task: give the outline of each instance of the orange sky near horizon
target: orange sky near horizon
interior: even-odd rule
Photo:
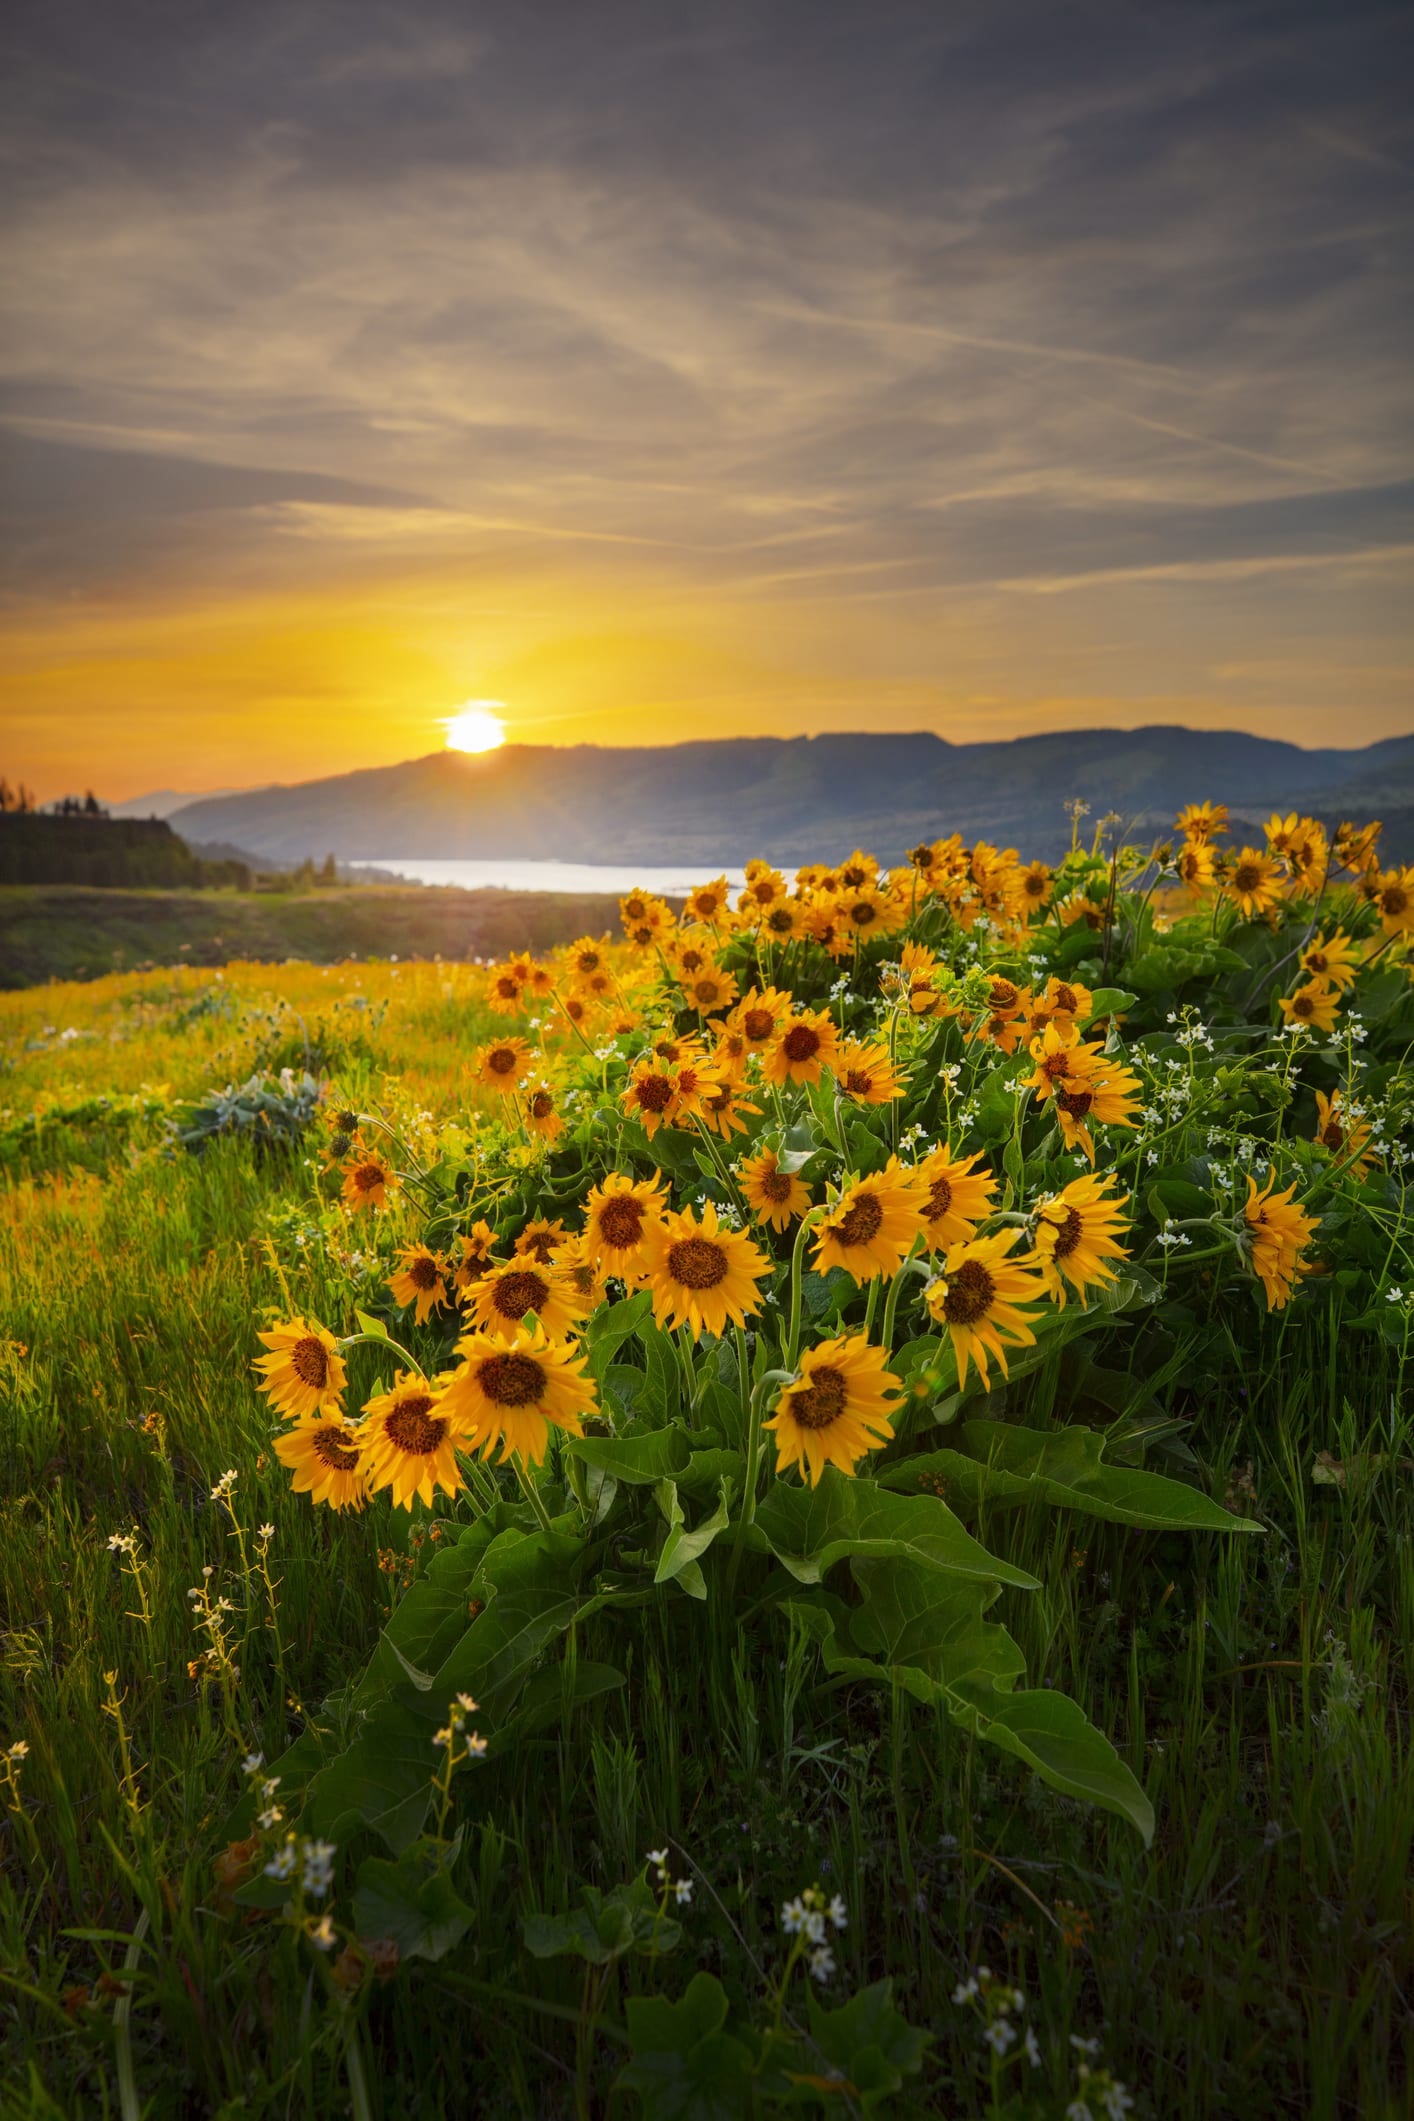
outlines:
[[[463,10],[438,1],[197,5],[135,25],[95,0],[21,11],[0,85],[15,182],[0,212],[0,769],[47,800],[91,786],[104,799],[314,778],[426,754],[466,699],[502,701],[509,742],[652,744],[718,736],[927,729],[956,742],[1161,721],[1351,749],[1414,727],[1414,373],[1408,364],[1410,115],[1387,50],[1389,12],[1367,0],[1287,28],[1259,11],[1007,8],[736,8],[680,19],[632,0],[588,10]]]

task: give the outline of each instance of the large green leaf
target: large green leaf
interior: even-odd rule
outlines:
[[[868,2112],[902,2087],[904,2078],[920,2071],[931,2035],[910,2026],[893,2004],[892,1980],[886,1978],[859,1991],[838,2009],[826,2009],[812,1987],[807,1996],[812,2043],[832,2069],[841,2073],[851,2089],[851,2103]]]
[[[985,1683],[965,1682],[952,1690],[955,1717],[975,1728],[978,1736],[1029,1763],[1048,1784],[1068,1795],[1113,1811],[1136,1827],[1147,1845],[1153,1840],[1154,1816],[1150,1801],[1109,1740],[1090,1723],[1077,1703],[1057,1691],[1033,1688],[1009,1695],[990,1689]]]
[[[755,1517],[753,1545],[765,1544],[798,1581],[816,1584],[838,1560],[848,1557],[913,1558],[936,1570],[1025,1589],[1039,1589],[1037,1579],[986,1551],[936,1495],[897,1495],[869,1480],[847,1476],[828,1466],[819,1484],[807,1489],[776,1481],[759,1508]]]
[[[678,2003],[662,1997],[632,1997],[625,2006],[633,2058],[617,2077],[615,2088],[636,2091],[643,2102],[644,2121],[738,2121],[752,2110],[752,2055],[746,2044],[724,2031],[729,2008],[725,1992],[714,1976],[699,1971]]]
[[[651,1292],[643,1290],[618,1302],[603,1305],[591,1315],[585,1330],[584,1343],[594,1377],[601,1383],[619,1348],[641,1328],[651,1315],[652,1301]]]
[[[881,1486],[913,1489],[921,1479],[944,1478],[951,1493],[966,1503],[1021,1504],[1035,1499],[1072,1508],[1109,1521],[1162,1530],[1249,1532],[1263,1529],[1257,1522],[1235,1517],[1197,1489],[1163,1475],[1102,1462],[1106,1438],[1094,1430],[1072,1426],[1053,1431],[1036,1431],[991,1421],[969,1421],[954,1429],[955,1446],[901,1461],[880,1473]]]
[[[474,1918],[472,1910],[457,1894],[448,1875],[454,1850],[432,1840],[420,1840],[405,1848],[395,1860],[367,1856],[359,1868],[354,1900],[354,1920],[359,1937],[366,1941],[392,1941],[401,1958],[439,1959],[459,1942]]]
[[[675,1482],[663,1481],[654,1492],[668,1525],[668,1532],[656,1566],[654,1582],[660,1584],[677,1579],[689,1595],[705,1600],[706,1587],[699,1564],[700,1557],[727,1526],[729,1520],[727,1487],[723,1481],[717,1508],[693,1530],[688,1530]]]
[[[587,1886],[580,1905],[562,1914],[534,1913],[523,1920],[524,1944],[534,1958],[576,1956],[592,1964],[606,1965],[632,1951],[651,1957],[674,1951],[682,1938],[681,1924],[663,1915],[647,1880],[641,1877],[606,1894]]]
[[[612,1475],[616,1480],[628,1484],[652,1486],[686,1471],[690,1455],[686,1435],[679,1423],[629,1436],[566,1438],[563,1447],[568,1455]]]

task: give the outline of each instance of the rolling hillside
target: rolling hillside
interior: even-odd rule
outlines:
[[[917,840],[956,830],[1052,858],[1070,839],[1065,800],[1083,796],[1095,817],[1114,809],[1128,822],[1166,821],[1183,802],[1219,793],[1240,816],[1259,816],[1275,805],[1299,806],[1328,818],[1414,806],[1414,736],[1391,739],[1362,750],[1308,750],[1251,735],[1156,727],[1130,732],[1064,731],[1006,742],[955,746],[930,733],[743,739],[647,748],[509,746],[481,757],[442,752],[398,765],[193,803],[172,816],[173,826],[190,840],[230,842],[281,863],[332,848],[343,860],[494,857],[738,862],[762,850],[785,862],[839,857],[859,843],[892,860]]]

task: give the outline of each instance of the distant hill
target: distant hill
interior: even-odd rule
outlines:
[[[0,885],[85,885],[106,888],[149,889],[235,887],[250,888],[250,872],[241,858],[206,860],[195,854],[166,821],[6,812],[0,814]]]
[[[216,800],[247,791],[230,787],[199,792],[169,790],[159,790],[107,806],[110,816],[120,819],[167,819],[180,809],[198,801]]]
[[[840,858],[859,844],[892,862],[918,841],[954,831],[1055,859],[1070,842],[1065,800],[1081,796],[1095,818],[1112,809],[1140,829],[1165,825],[1183,803],[1212,796],[1245,816],[1265,816],[1273,806],[1299,807],[1327,819],[1414,812],[1414,734],[1355,750],[1311,750],[1247,734],[1159,726],[1132,731],[1067,730],[1003,742],[954,745],[931,733],[735,739],[650,748],[508,746],[476,757],[442,751],[404,764],[193,802],[171,820],[189,840],[234,844],[265,860],[289,863],[332,848],[342,861],[387,862],[400,856],[694,862],[711,868],[762,853],[786,863]]]

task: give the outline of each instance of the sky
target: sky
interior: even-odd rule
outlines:
[[[524,5],[358,0],[12,0],[0,29],[0,764],[48,797],[90,782],[108,797],[306,778],[426,754],[464,700],[498,700],[512,742],[611,744],[849,729],[930,729],[959,742],[1071,728],[1171,722],[1352,746],[1414,728],[1413,17],[1404,5],[1003,0]]]

